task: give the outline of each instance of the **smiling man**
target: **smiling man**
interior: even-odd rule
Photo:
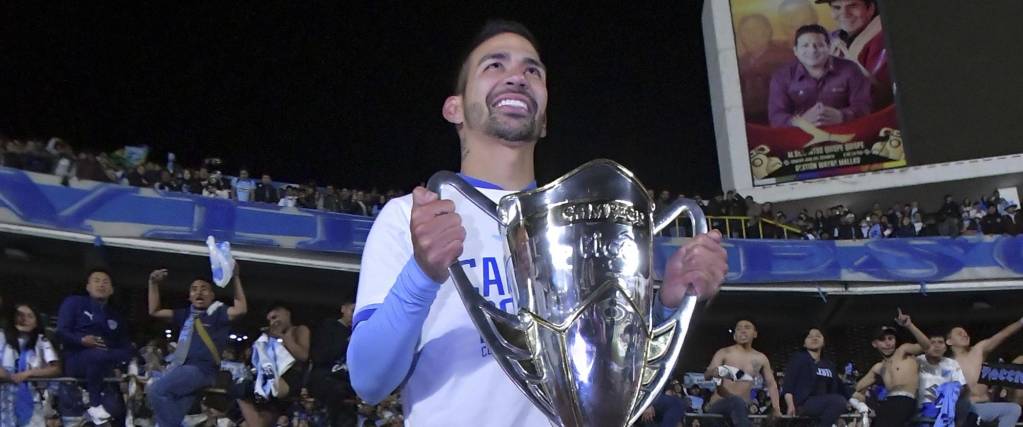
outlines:
[[[167,278],[169,270],[163,269],[154,270],[149,276],[148,297],[148,309],[151,317],[172,322],[180,328],[178,343],[170,366],[162,377],[145,391],[158,424],[162,426],[180,426],[199,391],[214,384],[216,373],[220,368],[220,353],[227,345],[230,322],[246,313],[247,302],[242,286],[239,267],[236,263],[232,280],[234,287],[234,304],[229,307],[216,300],[211,280],[197,277],[189,286],[189,307],[174,310],[162,308],[159,287]]]
[[[917,342],[897,345],[895,328],[882,326],[870,344],[882,355],[883,359],[872,366],[868,373],[856,383],[854,398],[861,402],[866,400],[864,393],[871,385],[878,384],[883,385],[887,393],[877,410],[876,427],[905,426],[916,412],[919,368],[916,356],[930,349],[930,340],[912,321],[909,315],[905,314],[899,309],[896,323],[910,331]],[[860,404],[851,402],[858,410]]]
[[[797,60],[781,68],[772,76],[768,106],[769,121],[772,127],[796,126],[801,120],[818,127],[842,123],[865,115],[870,112],[871,102],[870,85],[854,62],[830,56],[828,46],[829,36],[826,30],[818,25],[808,25],[800,28],[795,34],[793,51]]]
[[[401,385],[406,423],[419,426],[549,426],[547,419],[503,373],[476,330],[448,276],[448,266],[459,260],[483,297],[509,313],[517,310],[511,292],[503,242],[496,222],[459,194],[446,200],[420,186],[412,194],[391,200],[382,210],[373,225],[363,253],[352,336],[347,359],[354,390],[372,405],[384,399]],[[455,127],[461,143],[461,177],[493,201],[518,190],[534,188],[534,148],[546,133],[547,73],[531,33],[520,24],[506,21],[488,22],[463,57],[454,93],[444,101],[441,115]],[[715,294],[728,268],[718,232],[693,239],[670,259],[659,302],[666,307],[678,307],[690,285],[703,297]]]

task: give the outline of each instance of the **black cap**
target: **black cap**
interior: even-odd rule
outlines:
[[[879,340],[884,338],[884,337],[889,335],[893,336],[897,336],[897,330],[890,326],[882,326],[877,332],[874,337],[875,340]]]

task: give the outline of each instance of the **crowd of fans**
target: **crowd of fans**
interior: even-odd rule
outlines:
[[[125,148],[109,153],[94,154],[84,151],[77,152],[67,143],[57,138],[52,138],[45,143],[41,141],[0,140],[0,166],[56,175],[66,184],[74,180],[87,180],[150,188],[160,192],[180,192],[247,202],[275,204],[279,206],[321,210],[365,216],[375,216],[389,199],[402,195],[398,190],[352,189],[333,185],[319,186],[314,180],[301,185],[274,182],[270,174],[264,173],[257,179],[245,168],[240,168],[235,176],[228,176],[222,170],[223,160],[215,157],[204,159],[199,167],[178,165],[174,154],[168,154],[167,162],[163,165],[133,156],[132,150]],[[145,154],[145,147],[138,147]]]
[[[805,208],[793,217],[775,208],[771,202],[758,203],[750,196],[744,197],[732,190],[704,201],[699,195],[695,197],[710,218],[710,226],[733,238],[799,238],[815,240],[845,240],[937,236],[957,237],[962,235],[1001,234],[1017,235],[1023,230],[1021,213],[1018,205],[1002,198],[997,191],[974,199],[965,196],[960,203],[955,201],[952,195],[946,195],[937,211],[924,211],[919,202],[897,203],[886,209],[876,202],[867,210],[857,212],[843,205],[838,205],[825,210],[818,209],[812,213]],[[672,199],[672,194],[665,190],[657,193],[657,205],[668,205]],[[680,225],[685,231],[668,228],[666,234],[688,234],[688,224],[681,220]]]
[[[165,166],[149,161],[132,160],[126,149],[96,155],[85,152],[75,152],[68,143],[53,137],[48,142],[9,140],[0,141],[0,165],[59,176],[63,182],[80,179],[151,188],[161,192],[179,192],[251,202],[368,216],[375,216],[390,199],[401,196],[402,192],[393,188],[385,191],[343,188],[331,184],[320,188],[314,180],[302,185],[277,183],[266,172],[257,179],[244,167],[232,177],[221,172],[222,161],[218,158],[206,158],[198,168],[176,165],[174,154],[169,154]],[[751,197],[729,191],[707,200],[698,195],[693,197],[712,218],[711,226],[734,238],[799,238],[829,240],[867,239],[924,236],[953,236],[980,234],[1019,234],[1022,217],[1017,205],[1001,197],[997,191],[976,198],[964,197],[959,203],[947,194],[937,211],[925,211],[917,201],[896,204],[886,209],[876,203],[870,209],[858,210],[841,205],[811,212],[806,208],[792,216],[776,208],[771,202],[759,203]],[[650,192],[660,206],[669,204],[674,196],[669,190]],[[680,222],[680,227],[669,228],[664,234],[675,235],[689,233],[687,224]]]
[[[821,329],[813,327],[807,329],[799,350],[788,356],[782,372],[774,372],[766,355],[753,347],[758,328],[751,320],[738,320],[733,329],[734,344],[716,351],[705,372],[686,374],[687,388],[677,380],[665,389],[642,418],[645,425],[675,426],[685,418],[687,426],[699,426],[703,423],[744,427],[762,423],[750,416],[762,415],[772,420],[782,416],[799,417],[809,425],[823,427],[873,423],[882,426],[930,425],[939,426],[1015,426],[1020,420],[1023,390],[990,384],[981,374],[994,351],[1010,337],[1023,329],[1023,318],[1014,321],[990,337],[972,340],[970,335],[962,326],[926,334],[900,309],[894,321],[913,338],[900,343],[900,333],[892,326],[880,326],[872,336],[869,344],[876,352],[876,363],[861,372],[851,362],[841,368],[825,351],[827,341]],[[1010,361],[1015,364],[1023,363],[1023,354]]]
[[[352,320],[353,302],[344,303],[336,316],[307,327],[292,321],[290,306],[274,302],[264,314],[266,325],[254,341],[231,333],[230,320],[246,315],[247,305],[239,274],[235,274],[235,294],[233,306],[217,302],[210,281],[198,278],[190,284],[188,308],[166,309],[159,300],[159,286],[167,272],[159,269],[150,276],[149,316],[171,322],[164,336],[137,343],[130,341],[131,328],[118,307],[109,303],[115,288],[110,272],[97,268],[86,275],[85,293],[65,297],[56,316],[48,316],[29,303],[0,300],[0,310],[11,314],[0,317],[0,427],[105,425],[128,426],[168,425],[167,417],[184,416],[183,420],[170,425],[227,427],[236,425],[309,427],[330,426],[402,426],[402,410],[396,395],[374,406],[362,403],[349,386],[345,356]],[[182,381],[199,381],[200,388],[182,388]],[[195,328],[186,318],[194,315]],[[280,363],[286,355],[290,362]]]
[[[135,344],[128,339],[128,326],[118,308],[107,303],[115,290],[110,272],[99,269],[88,272],[84,294],[66,297],[51,322],[31,303],[0,301],[0,308],[11,315],[0,318],[0,423],[1,427],[80,425],[84,421],[99,425],[155,426],[169,412],[178,411],[185,426],[395,426],[404,424],[397,394],[374,406],[363,403],[349,385],[345,355],[353,319],[354,303],[343,303],[337,315],[309,327],[293,320],[289,305],[273,302],[264,313],[249,313],[238,269],[234,277],[234,299],[230,307],[215,300],[213,284],[201,278],[191,282],[187,308],[168,309],[160,300],[160,287],[168,273],[157,269],[150,275],[148,299],[149,316],[171,323],[164,336]],[[907,399],[914,420],[948,417],[1012,426],[1019,420],[1023,391],[984,385],[978,378],[981,366],[1000,344],[1023,329],[1023,317],[992,336],[972,341],[963,327],[924,334],[901,309],[895,323],[909,333],[901,334],[892,326],[879,327],[869,343],[877,352],[877,365],[859,370],[851,363],[841,367],[824,350],[827,341],[821,329],[809,328],[799,350],[787,358],[780,372],[773,371],[767,356],[753,347],[758,331],[753,321],[741,320],[733,327],[734,344],[716,351],[706,371],[673,380],[642,417],[639,425],[719,425],[722,417],[734,427],[761,423],[750,415],[791,416],[813,425],[830,426],[843,416],[847,422],[874,416],[881,425],[905,425],[910,418],[891,424],[880,421],[894,415],[888,403],[897,398]],[[230,319],[261,314],[266,323],[257,339],[228,335]],[[202,383],[193,390],[180,388],[182,377]],[[188,371],[206,364],[211,370],[203,375]],[[948,402],[957,402],[957,409],[947,414]],[[913,338],[899,344],[898,335],[909,335]],[[1023,355],[1010,362],[1023,364]]]

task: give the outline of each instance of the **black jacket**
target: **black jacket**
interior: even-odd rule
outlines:
[[[851,396],[851,392],[843,383],[839,377],[839,372],[834,363],[822,357],[818,362],[814,360],[807,350],[801,350],[793,354],[789,359],[784,372],[784,382],[783,389],[785,394],[792,394],[797,407],[801,406],[810,397],[817,393],[817,381],[824,381],[825,394],[840,394],[847,399]]]

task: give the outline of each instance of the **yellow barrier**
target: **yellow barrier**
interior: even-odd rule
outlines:
[[[719,228],[714,224],[723,225],[723,230],[721,230],[726,237],[732,237],[732,225],[737,221],[741,234],[741,238],[748,238],[747,231],[749,228],[748,224],[754,221],[754,219],[746,216],[707,216],[708,228]],[[756,223],[758,233],[761,238],[764,236],[764,223],[777,227],[782,231],[782,235],[784,239],[795,238],[803,238],[804,232],[798,228],[767,219],[761,219]],[[676,219],[674,223],[675,235],[680,236],[681,221],[686,219]]]

